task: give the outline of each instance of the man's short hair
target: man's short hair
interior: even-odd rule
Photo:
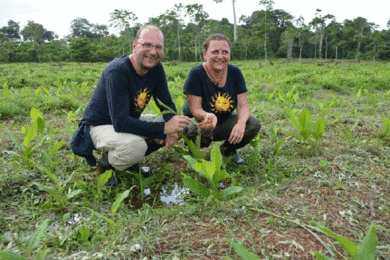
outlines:
[[[158,30],[161,34],[163,38],[162,40],[164,40],[164,36],[160,28],[154,25],[149,24],[147,25],[146,25],[140,28],[137,32],[136,36],[136,40],[139,40],[141,37],[144,31],[145,31],[154,30],[152,29]]]

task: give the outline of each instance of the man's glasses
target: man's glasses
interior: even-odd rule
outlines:
[[[163,52],[164,50],[164,46],[160,45],[153,45],[150,43],[138,43],[144,48],[148,50],[151,50],[153,47],[157,50],[155,51]]]

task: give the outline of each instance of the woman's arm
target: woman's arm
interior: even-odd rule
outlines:
[[[237,112],[238,120],[235,126],[233,127],[232,131],[228,140],[231,144],[238,144],[242,139],[244,135],[247,119],[248,121],[249,115],[249,111],[246,93],[242,93],[237,95]]]
[[[206,124],[204,124],[200,125],[200,127],[207,130],[212,129],[214,129],[217,123],[217,117],[212,113],[208,113],[202,109],[202,97],[189,94],[186,94],[187,98],[187,101],[192,114],[195,118],[196,120],[200,122],[204,120],[205,120]]]

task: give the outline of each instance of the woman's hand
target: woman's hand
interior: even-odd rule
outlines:
[[[203,120],[198,126],[203,129],[206,130],[211,130],[215,129],[218,120],[214,113],[206,113],[206,115]]]
[[[246,124],[244,123],[237,123],[233,128],[229,138],[228,141],[232,144],[234,145],[240,143],[244,135]]]

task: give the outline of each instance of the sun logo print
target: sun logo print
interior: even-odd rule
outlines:
[[[227,93],[225,93],[219,92],[217,95],[211,98],[212,102],[211,103],[211,111],[215,113],[220,113],[231,112],[233,109],[234,108],[233,103],[235,101],[232,101],[230,95]]]
[[[151,97],[149,89],[145,88],[137,92],[137,95],[135,101],[135,111],[137,112],[141,112],[143,111],[150,100]]]

